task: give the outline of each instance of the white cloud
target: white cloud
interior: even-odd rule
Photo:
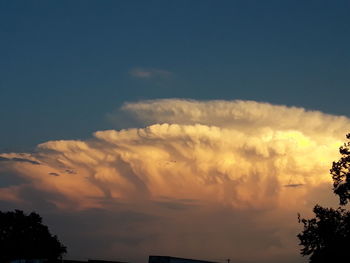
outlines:
[[[136,129],[97,131],[89,141],[50,141],[39,145],[34,154],[0,154],[1,164],[0,173],[13,173],[24,179],[25,183],[0,188],[0,197],[10,202],[25,203],[31,198],[23,198],[23,191],[29,188],[42,193],[47,201],[63,211],[78,211],[94,208],[120,211],[121,203],[131,211],[148,215],[155,219],[139,230],[133,230],[129,233],[140,239],[137,247],[146,254],[150,251],[196,257],[234,252],[236,258],[279,260],[297,257],[297,230],[296,213],[311,211],[312,206],[320,199],[319,190],[323,193],[322,202],[335,203],[331,193],[329,169],[332,161],[338,159],[338,149],[350,127],[350,120],[345,117],[329,115],[320,112],[251,101],[201,101],[170,99],[125,104],[122,110],[144,123],[147,127]],[[129,251],[122,243],[114,248]],[[203,239],[208,239],[210,246],[201,243]],[[150,244],[148,236],[157,235]],[[284,187],[287,185],[300,185],[297,187]],[[254,248],[254,255],[248,252]]]

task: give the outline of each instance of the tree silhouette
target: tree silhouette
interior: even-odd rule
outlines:
[[[299,220],[304,226],[304,230],[298,237],[301,245],[305,247],[301,250],[301,254],[304,256],[310,255],[310,262],[314,263],[323,262],[350,262],[350,256],[349,252],[350,244],[350,212],[340,208],[336,209],[330,208],[324,208],[318,205],[316,205],[313,210],[315,214],[315,218],[309,219],[300,219],[299,215]]]
[[[350,262],[350,211],[340,207],[336,209],[330,208],[326,208],[316,205],[313,210],[315,217],[310,219],[302,219],[298,216],[299,223],[303,224],[304,230],[296,236],[300,239],[300,245],[303,246],[300,253],[304,256],[309,256],[309,263]],[[350,142],[346,142],[339,150],[341,157],[338,162],[334,162],[330,171],[333,181],[333,192],[339,196],[339,202],[342,206],[347,204],[350,200]],[[350,133],[345,136],[349,141],[350,137]]]
[[[42,218],[37,213],[33,212],[28,215],[24,214],[23,211],[17,210],[13,212],[0,212],[0,262],[6,262],[18,259],[43,259],[49,262],[56,262],[66,251],[66,247],[61,244],[56,236],[52,236],[49,231],[47,226],[42,224]]]
[[[330,171],[333,181],[333,189],[334,193],[338,195],[340,200],[340,205],[346,205],[350,199],[350,142],[346,142],[342,147],[340,147],[339,151],[342,156],[337,162],[334,162]],[[350,137],[350,133],[345,136],[349,141]]]

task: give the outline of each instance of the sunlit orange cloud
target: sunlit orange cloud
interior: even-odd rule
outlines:
[[[317,202],[332,203],[329,169],[332,161],[338,159],[338,149],[350,127],[350,120],[345,117],[329,115],[315,111],[307,111],[301,108],[279,106],[251,101],[202,101],[167,99],[125,104],[116,115],[125,114],[139,123],[144,123],[144,128],[135,128],[120,130],[97,131],[91,139],[84,141],[71,140],[51,141],[39,145],[34,153],[4,153],[0,155],[2,164],[0,172],[15,174],[27,181],[22,185],[17,185],[17,191],[9,193],[9,187],[0,188],[0,198],[15,202],[25,202],[18,193],[21,187],[31,187],[39,191],[56,194],[65,198],[47,199],[60,209],[77,210],[93,208],[107,208],[114,202],[125,202],[142,210],[146,207],[156,214],[162,212],[149,208],[147,204],[173,205],[165,200],[181,200],[183,205],[201,204],[203,213],[190,212],[192,220],[198,220],[205,214],[207,219],[218,207],[245,214],[249,211],[261,211],[259,218],[250,219],[250,223],[260,230],[266,229],[268,225],[278,226],[283,230],[275,232],[280,245],[262,249],[257,245],[251,244],[256,250],[255,257],[278,257],[284,254],[295,253],[295,236],[288,237],[296,228],[296,221],[287,221],[299,211],[308,211]],[[221,225],[214,236],[224,235],[226,229]],[[157,246],[167,251],[163,244],[171,241],[161,240]],[[328,189],[329,194],[319,195],[319,189]],[[172,242],[177,239],[171,231],[168,235]],[[248,247],[237,247],[237,251],[249,251]],[[118,116],[111,114],[110,119],[118,120]],[[185,227],[186,223],[180,221],[179,225]],[[257,238],[263,243],[264,237]],[[185,254],[190,255],[188,250]]]

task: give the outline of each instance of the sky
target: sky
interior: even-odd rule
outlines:
[[[307,262],[300,255],[296,234],[302,230],[297,221],[297,212],[309,217],[315,203],[337,207],[337,199],[332,195],[329,171],[332,161],[339,159],[338,150],[350,128],[348,100],[350,93],[350,2],[345,0],[327,1],[276,0],[194,1],[14,1],[0,2],[0,210],[20,208],[28,212],[35,210],[44,217],[44,221],[68,248],[67,258],[83,259],[92,258],[123,260],[137,263],[146,262],[148,255],[155,254],[194,258],[223,262],[229,257],[234,262]]]

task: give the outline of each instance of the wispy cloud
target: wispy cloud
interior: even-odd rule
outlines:
[[[21,157],[12,157],[12,158],[10,157],[0,156],[0,162],[20,162],[29,163],[33,164],[40,165],[40,163],[36,161],[34,161],[30,159],[23,158],[19,155],[17,155]]]
[[[162,77],[162,78],[171,76],[173,74],[169,71],[161,69],[149,68],[134,68],[130,70],[129,73],[132,77],[139,78],[147,79],[152,78]]]

